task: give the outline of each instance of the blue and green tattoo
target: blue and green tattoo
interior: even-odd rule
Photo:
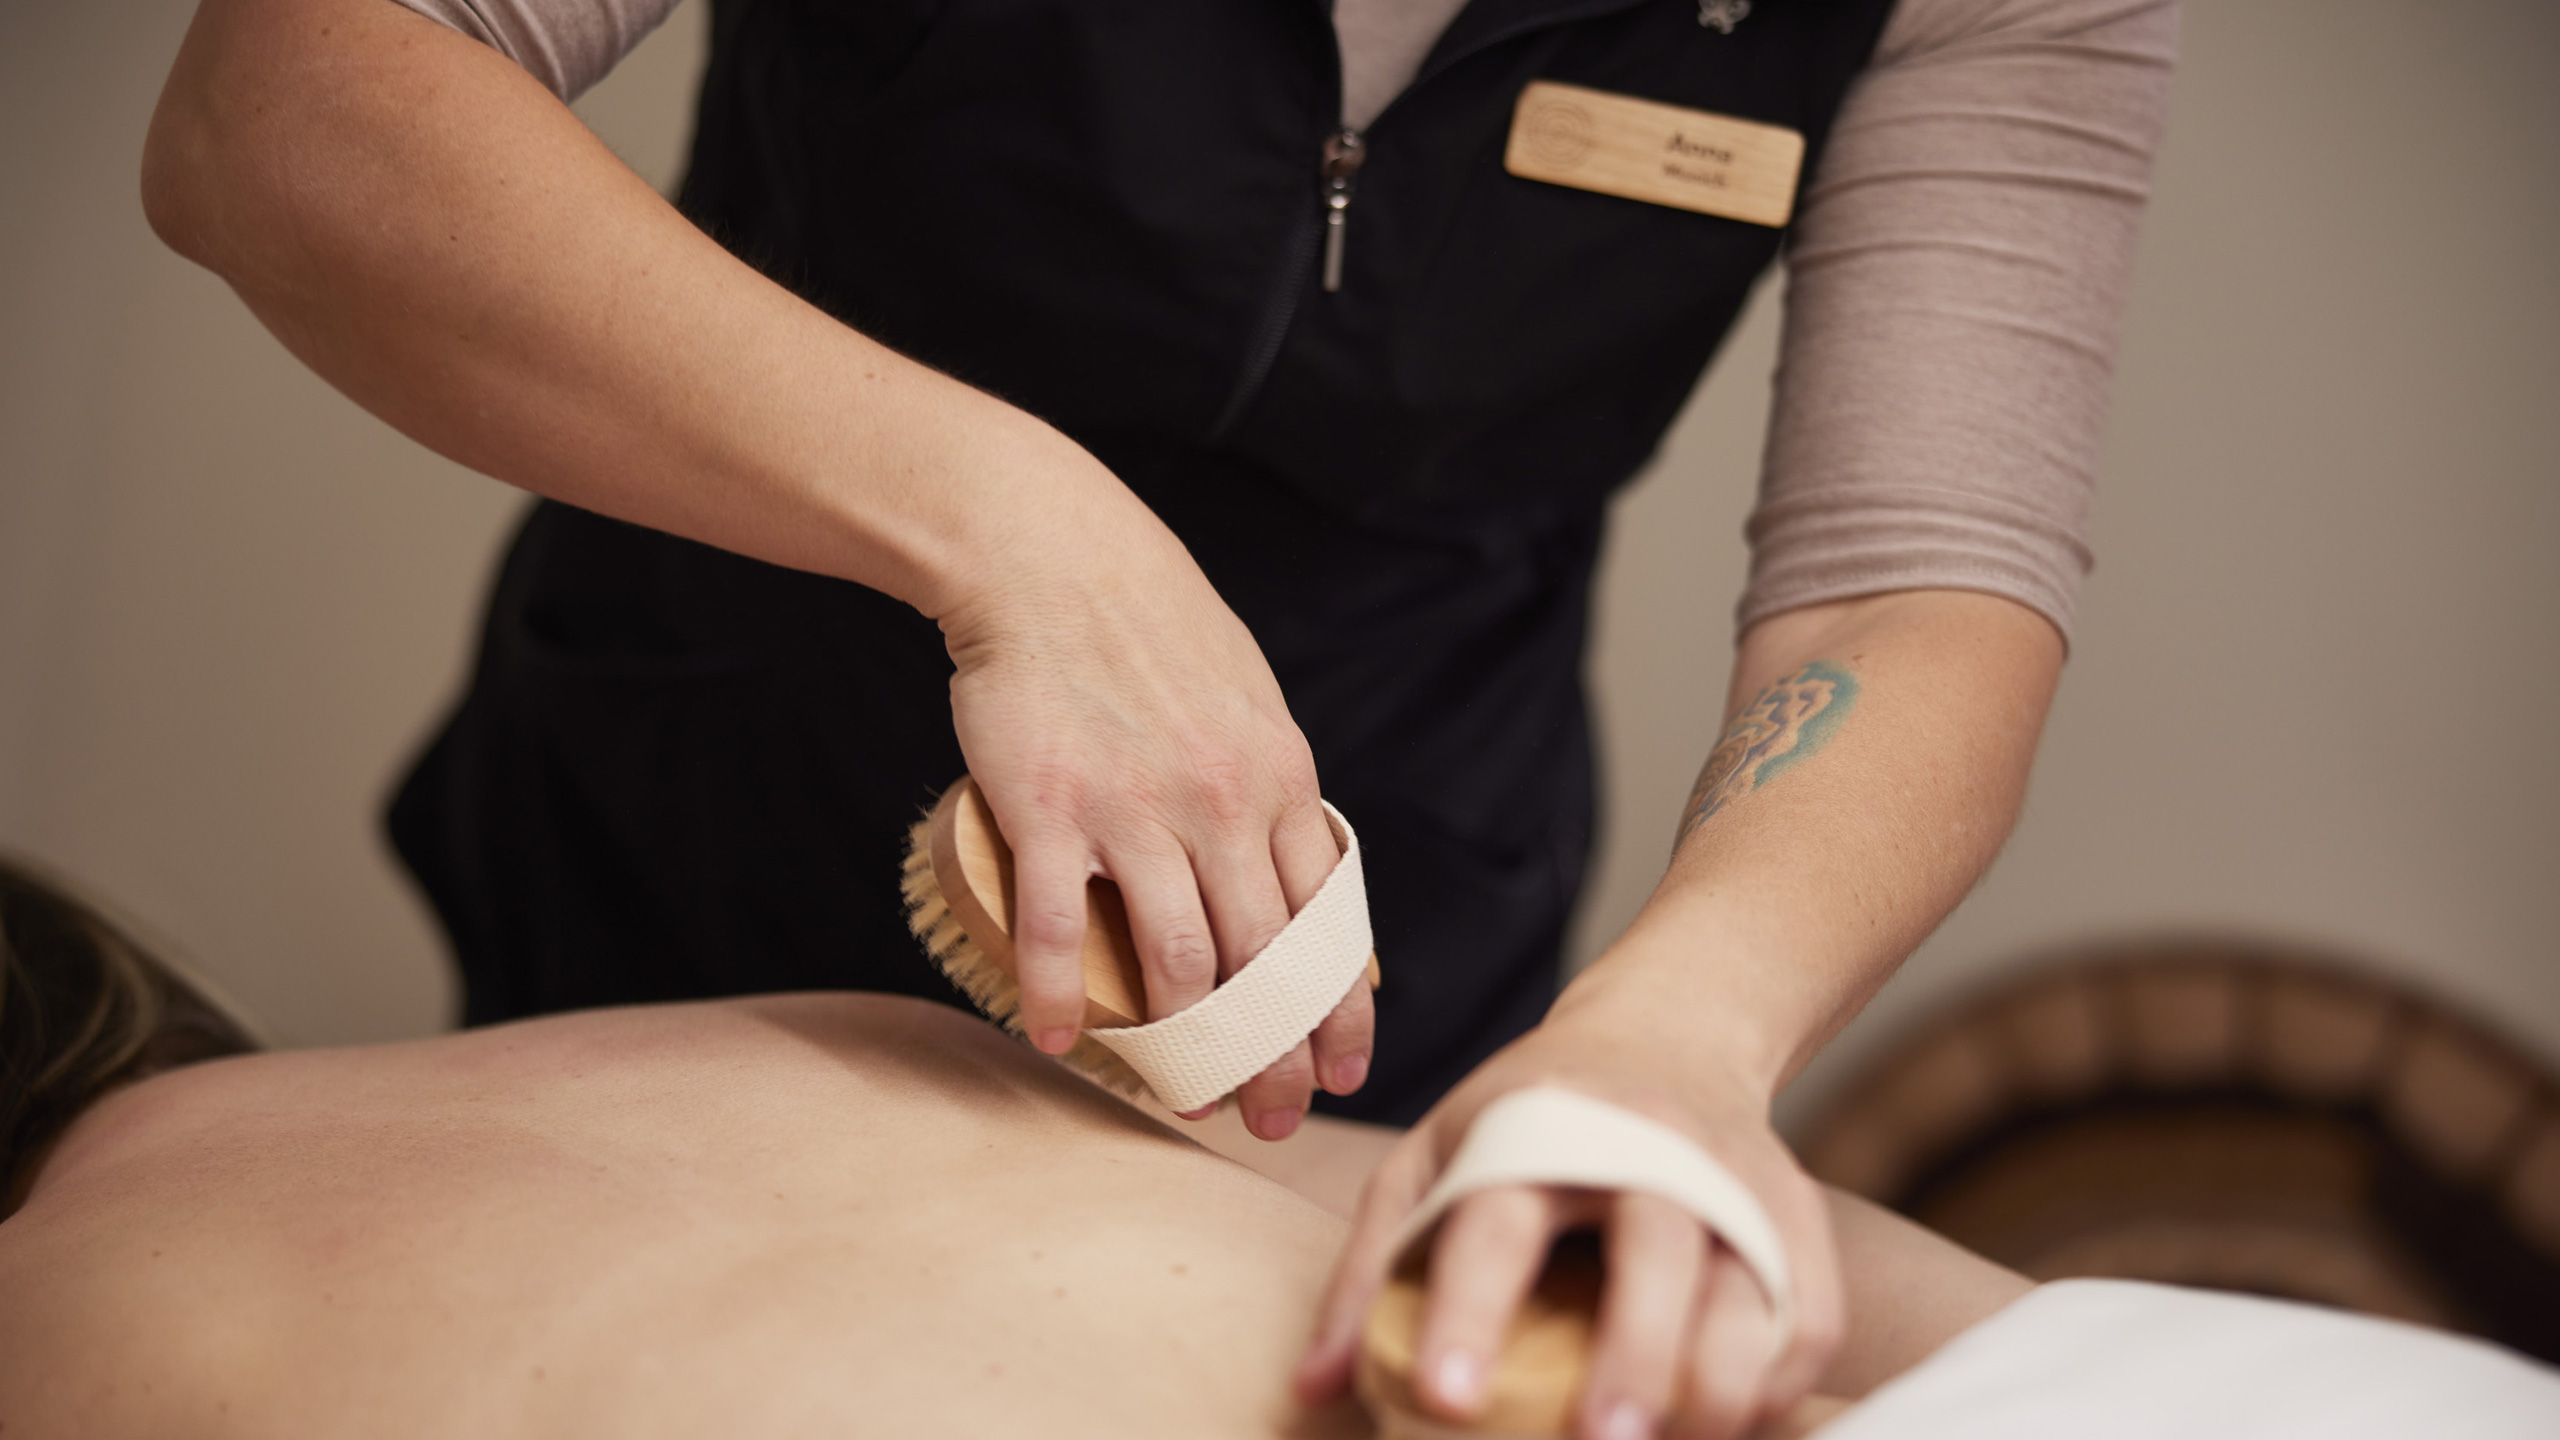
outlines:
[[[1765,785],[1788,768],[1818,753],[1854,709],[1860,686],[1846,668],[1831,661],[1816,661],[1762,689],[1737,715],[1706,762],[1685,809],[1675,847],[1725,806]]]

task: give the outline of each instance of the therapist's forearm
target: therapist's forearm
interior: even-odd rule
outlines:
[[[536,493],[751,557],[860,583],[904,600],[939,624],[952,661],[952,733],[1014,851],[1015,972],[1026,1033],[1051,1054],[1073,1046],[1085,1004],[1081,961],[1089,879],[1111,877],[1125,896],[1152,1015],[1192,1005],[1282,929],[1337,862],[1311,753],[1258,646],[1172,532],[1093,456],[1039,419],[878,346],[725,253],[615,159],[556,98],[498,53],[386,0],[203,0],[154,119],[143,168],[146,211],[164,239],[223,276],[296,355],[360,404],[447,456]],[[1235,1092],[1257,1134],[1276,1139],[1295,1127],[1317,1082],[1349,1094],[1367,1075],[1372,1011],[1357,987],[1305,1040]]]
[[[1725,737],[1684,812],[1681,836],[1665,879],[1628,931],[1566,991],[1554,1014],[1659,1053],[1671,1074],[1770,1094],[1849,1018],[1974,885],[2012,829],[2062,661],[2061,639],[2041,616],[2007,600],[1967,592],[1920,591],[1808,608],[1768,619],[1746,636],[1737,660]]]
[[[152,126],[143,179],[147,214],[172,246],[222,275],[296,355],[360,404],[450,458],[538,493],[770,561],[871,584],[940,617],[1007,552],[1034,550],[1044,524],[1151,525],[1143,507],[1080,449],[1026,414],[892,353],[810,306],[723,251],[617,160],[554,96],[496,52],[384,0],[207,0],[190,31]]]

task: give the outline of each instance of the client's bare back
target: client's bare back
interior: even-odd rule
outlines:
[[[1297,1415],[1285,1385],[1342,1226],[1317,1206],[1193,1146],[964,1016],[917,1002],[870,996],[801,996],[564,1017],[396,1046],[249,1057],[180,1070],[107,1098],[68,1133],[0,1241],[0,1423],[18,1434],[562,1435],[1253,1436],[1362,1433],[1357,1414]]]
[[[241,1057],[184,1068],[110,1095],[80,1118],[42,1167],[23,1208],[0,1225],[0,1434],[428,1437],[985,1435],[1247,1437],[1366,1435],[1353,1408],[1301,1415],[1286,1386],[1345,1225],[1335,1213],[1207,1150],[954,1010],[880,995],[811,995],[587,1013],[396,1045]],[[1870,1207],[1842,1201],[1837,1214],[1849,1276],[1853,1334],[1826,1388],[1855,1396],[2022,1291],[2024,1282]],[[1245,1157],[1340,1204],[1380,1136],[1312,1127],[1290,1150],[1255,1146]]]

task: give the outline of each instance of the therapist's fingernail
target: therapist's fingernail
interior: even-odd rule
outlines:
[[[1484,1368],[1479,1359],[1467,1351],[1451,1351],[1443,1356],[1433,1371],[1433,1388],[1444,1405],[1471,1414],[1483,1400]]]
[[[1037,1033],[1034,1038],[1035,1046],[1043,1052],[1052,1055],[1064,1054],[1074,1046],[1079,1031],[1073,1026],[1061,1026],[1045,1029]]]
[[[1352,1362],[1351,1350],[1355,1341],[1350,1335],[1329,1333],[1319,1337],[1300,1361],[1294,1377],[1295,1388],[1302,1404],[1319,1405],[1331,1399],[1347,1383]]]
[[[1348,1095],[1359,1089],[1367,1077],[1369,1070],[1369,1058],[1365,1055],[1355,1054],[1337,1059],[1331,1067],[1331,1077],[1327,1088],[1336,1095]]]
[[[1622,1399],[1607,1407],[1603,1412],[1595,1432],[1595,1440],[1651,1440],[1655,1432],[1651,1417],[1635,1401]]]

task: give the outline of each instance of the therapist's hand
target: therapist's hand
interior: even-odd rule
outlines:
[[[1590,1226],[1603,1231],[1606,1276],[1587,1385],[1575,1421],[1581,1440],[1737,1436],[1808,1394],[1840,1342],[1845,1310],[1828,1216],[1819,1191],[1768,1126],[1765,1096],[1738,1076],[1722,1080],[1691,1065],[1674,1081],[1598,1014],[1560,1014],[1483,1065],[1406,1135],[1373,1177],[1319,1313],[1317,1334],[1297,1373],[1300,1399],[1315,1405],[1339,1393],[1349,1381],[1367,1309],[1390,1273],[1394,1233],[1446,1166],[1477,1113],[1501,1094],[1551,1082],[1633,1109],[1683,1132],[1721,1160],[1762,1201],[1785,1244],[1795,1295],[1796,1327],[1791,1337],[1777,1334],[1765,1295],[1741,1260],[1684,1210],[1650,1196],[1545,1187],[1507,1187],[1483,1191],[1452,1206],[1430,1243],[1429,1292],[1416,1360],[1418,1396],[1444,1420],[1465,1421],[1481,1409],[1490,1363],[1558,1233]]]
[[[1485,1063],[1432,1112],[1374,1178],[1298,1379],[1305,1396],[1330,1395],[1346,1382],[1366,1307],[1386,1276],[1392,1235],[1490,1099],[1547,1080],[1646,1113],[1692,1136],[1754,1192],[1777,1228],[1792,1274],[1797,1330],[1771,1360],[1768,1312],[1739,1265],[1654,1206],[1613,1201],[1601,1329],[1580,1427],[1586,1437],[1643,1436],[1664,1416],[1672,1434],[1724,1436],[1804,1395],[1838,1346],[1845,1308],[1827,1210],[1766,1121],[1772,1095],[1951,910],[1989,863],[2016,818],[2033,746],[2062,663],[2061,637],[2042,616],[2013,601],[1963,591],[1914,591],[1808,606],[1755,623],[1738,651],[1725,736],[1707,759],[1664,879],[1627,931],[1569,985],[1538,1029]],[[1420,1355],[1422,1396],[1448,1414],[1467,1409],[1466,1387],[1542,1256],[1547,1235],[1590,1198],[1516,1190],[1487,1192],[1454,1209],[1435,1259]]]
[[[1015,945],[1025,1033],[1053,1055],[1074,1044],[1084,1007],[1081,947],[1090,877],[1113,879],[1125,898],[1153,1019],[1193,1005],[1260,951],[1316,893],[1340,855],[1321,807],[1312,756],[1255,641],[1171,533],[1113,480],[1106,500],[1026,526],[1031,543],[940,620],[957,667],[950,691],[959,742],[1015,856]],[[1296,1130],[1316,1086],[1348,1095],[1366,1080],[1374,1023],[1368,986],[1359,981],[1310,1038],[1236,1092],[1249,1130],[1267,1140]]]

